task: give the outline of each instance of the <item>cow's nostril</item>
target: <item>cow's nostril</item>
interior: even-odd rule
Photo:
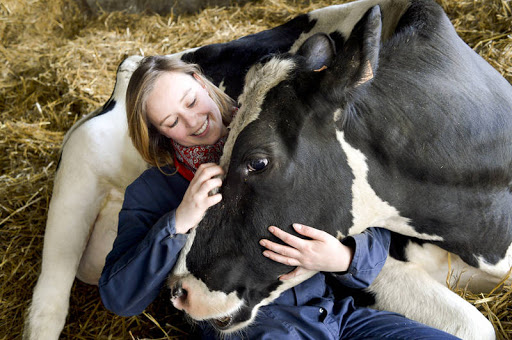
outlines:
[[[187,291],[182,287],[181,283],[177,283],[174,287],[171,288],[171,298],[175,299],[178,298],[182,298],[187,296]]]

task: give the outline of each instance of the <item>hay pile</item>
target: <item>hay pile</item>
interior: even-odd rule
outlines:
[[[3,0],[0,4],[0,151],[0,309],[0,339],[20,338],[25,310],[28,305],[40,268],[45,223],[60,146],[64,134],[80,117],[104,104],[111,94],[117,66],[126,56],[134,54],[169,54],[200,45],[230,40],[278,25],[298,14],[334,3],[330,1],[275,0],[250,3],[242,7],[208,9],[198,14],[183,17],[106,13],[94,18],[88,18],[78,9],[74,0]],[[154,304],[145,315],[129,318],[118,317],[104,310],[95,287],[76,282],[72,292],[70,312],[62,338],[77,339],[185,338],[190,329],[180,316],[166,304]],[[512,2],[508,0],[440,0],[463,39],[490,62],[508,81],[512,81]],[[501,338],[512,338],[511,287],[505,287],[502,291],[486,296],[475,296],[459,288],[460,294],[480,308],[493,322]]]

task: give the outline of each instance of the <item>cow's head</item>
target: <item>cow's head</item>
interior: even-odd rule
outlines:
[[[346,41],[340,40],[337,52],[330,37],[326,35],[316,35],[307,40],[295,55],[284,55],[273,57],[253,67],[247,75],[245,89],[240,99],[241,109],[231,125],[231,131],[220,163],[227,172],[221,191],[223,198],[222,202],[209,209],[198,227],[193,230],[170,279],[174,305],[197,320],[210,320],[218,330],[229,332],[242,328],[253,319],[259,307],[273,301],[284,290],[308,278],[311,274],[283,283],[277,277],[294,269],[265,258],[258,242],[261,238],[275,239],[267,230],[271,224],[293,232],[290,224],[297,222],[321,228],[333,234],[338,231],[345,235],[352,222],[351,201],[352,172],[337,137],[337,130],[342,130],[350,110],[349,102],[362,91],[376,70],[380,40],[380,9],[376,6],[360,20]]]

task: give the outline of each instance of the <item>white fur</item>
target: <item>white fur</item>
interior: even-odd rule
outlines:
[[[318,272],[308,272],[301,275],[293,278],[289,280],[284,281],[277,289],[270,293],[269,297],[264,299],[254,307],[251,313],[251,318],[244,322],[238,324],[227,331],[223,332],[227,334],[239,331],[248,326],[254,321],[260,308],[271,303],[275,300],[285,291],[293,287],[310,278]],[[231,315],[234,312],[230,312],[225,315]]]
[[[178,279],[183,289],[187,291],[187,297],[183,300],[179,298],[172,300],[173,305],[177,308],[184,311],[189,315],[196,320],[216,319],[231,315],[237,311],[243,304],[242,300],[238,298],[236,292],[228,294],[218,291],[211,291],[202,280],[198,279],[191,275],[186,265],[186,259],[194,240],[196,233],[195,227],[190,233],[185,244],[173,269],[169,284],[172,284],[173,280]]]
[[[184,276],[189,274],[188,267],[187,269],[186,262],[186,258],[195,238],[196,230],[194,227],[189,233],[187,240],[181,251],[176,263],[173,269],[172,274],[172,275],[179,276]]]
[[[371,187],[367,180],[368,166],[366,162],[366,158],[360,150],[356,149],[346,142],[343,131],[336,131],[337,138],[341,146],[347,157],[348,163],[352,170],[354,177],[352,188],[352,208],[353,224],[349,230],[349,234],[354,234],[362,232],[366,228],[374,226],[379,226],[404,235],[416,237],[428,240],[436,240],[441,241],[442,237],[436,235],[432,235],[416,232],[409,224],[409,220],[401,216],[398,210],[380,198]]]
[[[465,339],[495,339],[493,326],[477,309],[448,289],[445,283],[449,272],[447,252],[431,244],[420,245],[409,243],[406,252],[410,263],[397,261],[389,257],[384,268],[369,290],[376,294],[376,308],[400,313],[412,319],[445,331]],[[408,225],[408,219],[401,217],[396,209],[378,197],[367,181],[368,168],[364,154],[350,145],[345,139],[343,131],[337,131],[337,137],[355,177],[352,188],[352,214],[354,218],[349,234],[359,233],[367,227],[380,226],[402,234],[429,240],[442,240],[440,236],[418,233]],[[452,268],[461,285],[471,281],[478,288],[489,287],[493,281],[497,284],[498,278],[493,280],[474,267],[472,271],[459,257],[452,254],[451,259]],[[339,112],[334,112],[334,119],[339,118]]]
[[[127,133],[127,128],[124,98],[129,78],[141,57],[131,57],[126,60],[119,69],[115,91],[113,97],[117,102],[113,110],[93,119],[83,118],[66,136],[62,154],[62,159],[55,179],[51,203],[49,208],[44,243],[41,273],[35,288],[24,332],[24,339],[57,339],[64,325],[68,309],[70,290],[79,266],[84,250],[105,247],[101,252],[100,257],[105,255],[112,246],[110,242],[86,245],[97,220],[103,226],[98,229],[107,232],[115,226],[107,224],[116,222],[120,202],[118,196],[123,194],[126,186],[142,173],[147,166],[133,147]],[[105,260],[95,257],[89,259],[96,263],[92,272],[80,274],[91,284],[103,267],[96,265]],[[82,269],[87,271],[91,263],[86,258],[82,263]],[[113,189],[119,194],[108,195]]]
[[[486,261],[481,256],[477,257],[480,269],[489,274],[495,277],[502,277],[508,273],[512,270],[512,243],[508,248],[504,258],[494,265],[490,264]],[[509,281],[509,283],[512,279],[512,277]]]
[[[122,192],[115,188],[112,188],[105,198],[104,203],[95,222],[85,250],[82,255],[76,276],[80,280],[89,284],[96,285],[98,282],[105,263],[105,259],[112,248],[113,243],[117,235],[118,214],[121,209],[124,196]]]
[[[383,18],[383,22],[382,39],[387,39],[394,31],[398,21],[397,21],[409,6],[409,0],[364,0],[360,1],[355,1],[344,4],[330,6],[318,9],[310,12],[310,18],[318,21],[313,29],[306,33],[302,33],[289,51],[291,53],[296,53],[302,44],[311,36],[317,33],[330,33],[336,31],[342,34],[344,38],[349,37],[353,28],[368,10],[376,5],[381,6],[381,11],[387,13]]]
[[[377,304],[373,307],[377,309],[392,311],[402,314],[409,318],[445,331],[466,340],[476,340],[495,339],[495,333],[492,324],[473,306],[450,290],[444,285],[436,281],[417,263],[397,261],[390,257],[381,272],[368,290],[375,294]]]
[[[228,294],[220,291],[211,291],[202,280],[196,278],[191,275],[187,275],[180,280],[183,289],[187,291],[186,298],[178,298],[172,299],[173,304],[176,308],[184,311],[195,320],[201,320],[216,319],[231,315],[237,311],[243,304],[243,300],[239,299],[235,291]]]
[[[471,266],[466,263],[458,256],[438,247],[438,246],[428,243],[421,245],[411,242],[406,247],[406,258],[410,261],[419,264],[432,278],[441,283],[446,283],[452,287],[467,288],[473,292],[489,292],[497,286],[505,276],[506,272],[499,275],[491,275],[483,270]]]
[[[240,110],[229,126],[230,133],[224,147],[223,154],[220,161],[220,166],[227,170],[234,144],[240,132],[249,124],[258,118],[262,104],[268,91],[274,87],[286,78],[295,66],[293,62],[289,60],[280,60],[275,58],[262,65],[255,65],[249,70],[246,76],[246,80],[244,90],[239,99],[241,106]]]

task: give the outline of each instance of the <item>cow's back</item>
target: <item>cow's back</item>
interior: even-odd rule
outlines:
[[[442,247],[461,256],[466,262],[477,267],[484,262],[496,264],[505,257],[512,239],[512,196],[510,192],[512,177],[512,86],[495,70],[460,39],[443,11],[436,4],[425,1],[415,1],[399,24],[394,36],[382,44],[378,70],[365,98],[354,106],[365,118],[365,136],[370,135],[371,142],[365,141],[357,129],[345,131],[347,141],[367,155],[369,168],[368,179],[378,196],[400,211],[401,215],[409,219],[416,232],[440,236],[443,240]]]

